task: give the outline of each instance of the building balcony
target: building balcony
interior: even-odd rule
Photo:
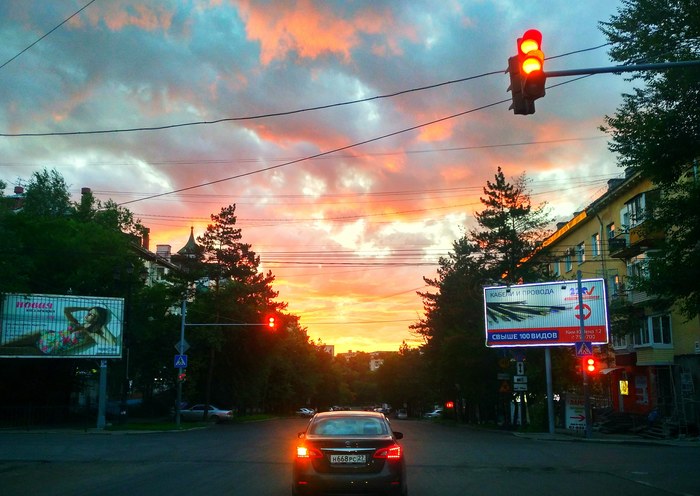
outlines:
[[[627,302],[633,304],[640,304],[652,301],[658,298],[645,292],[636,290],[629,290],[626,296]]]
[[[629,234],[629,241],[630,247],[633,247],[641,252],[654,248],[664,239],[664,233],[661,231],[652,231],[643,223],[630,229]]]
[[[608,240],[608,247],[610,256],[614,258],[628,258],[627,253],[630,247],[629,237],[628,233],[617,234],[614,238]]]
[[[627,232],[621,233],[609,240],[609,252],[611,257],[622,259],[629,259],[647,251],[656,248],[665,235],[660,231],[651,231],[643,223],[631,228]]]

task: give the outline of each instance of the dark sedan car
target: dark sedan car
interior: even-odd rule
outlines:
[[[392,431],[391,426],[385,415],[379,412],[357,411],[333,411],[318,413],[311,419],[305,432],[300,433],[293,468],[292,495],[353,494],[351,493],[402,496],[407,495],[404,453],[397,441],[403,438],[403,433]]]

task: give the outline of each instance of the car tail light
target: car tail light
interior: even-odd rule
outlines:
[[[315,448],[303,446],[297,446],[297,459],[301,459],[322,458],[323,456],[319,450]]]
[[[398,444],[394,444],[394,445],[379,449],[374,453],[374,458],[382,459],[395,460],[401,459],[402,455],[402,448]]]

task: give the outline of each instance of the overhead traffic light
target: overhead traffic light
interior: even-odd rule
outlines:
[[[546,76],[544,72],[544,54],[541,49],[542,35],[538,30],[530,29],[525,32],[523,37],[517,39],[517,55],[508,59],[508,70],[510,77],[510,90],[512,94],[512,104],[510,108],[514,110],[514,114],[527,115],[535,113],[534,100],[543,97],[545,93]]]

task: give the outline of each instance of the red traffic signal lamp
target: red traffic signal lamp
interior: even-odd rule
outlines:
[[[181,382],[185,382],[187,377],[186,374],[186,372],[180,372],[178,375],[178,381]]]
[[[519,68],[521,73],[522,89],[523,95],[526,100],[535,100],[545,95],[545,87],[546,77],[544,73],[544,54],[541,49],[542,47],[542,35],[540,31],[534,29],[530,29],[525,32],[522,38],[517,39]]]
[[[269,316],[267,320],[267,324],[268,328],[273,329],[277,328],[276,327],[276,320],[274,316]]]
[[[588,357],[584,359],[584,367],[587,373],[590,374],[595,374],[598,370],[598,365],[596,359],[592,357]]]
[[[526,115],[535,113],[534,100],[543,97],[545,93],[546,76],[543,70],[544,66],[544,54],[541,49],[542,35],[540,31],[533,29],[525,31],[523,37],[517,39],[517,55],[508,59],[508,71],[510,75],[510,90],[512,94],[512,104],[510,108],[515,114]]]

